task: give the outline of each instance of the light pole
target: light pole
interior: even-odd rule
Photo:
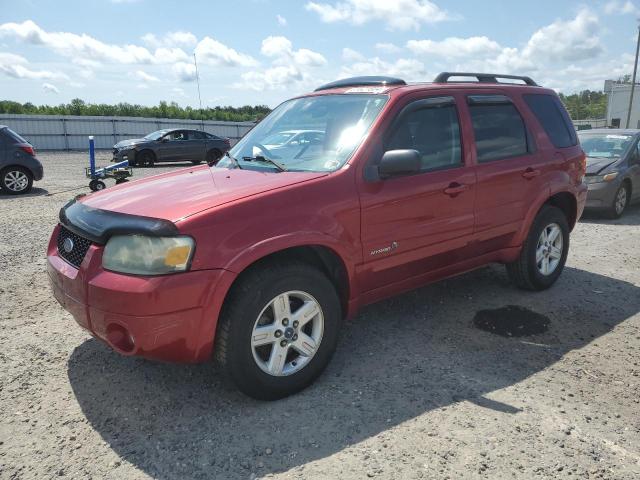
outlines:
[[[630,128],[630,123],[631,115],[633,104],[635,88],[638,63],[638,59],[640,51],[640,24],[638,27],[638,34],[636,50],[635,60],[631,86],[631,91],[629,103],[629,108],[627,116],[626,127],[627,129]]]

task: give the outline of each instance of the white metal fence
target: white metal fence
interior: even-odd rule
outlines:
[[[0,114],[0,125],[6,125],[26,139],[39,150],[84,150],[88,148],[88,135],[94,135],[96,148],[101,149],[110,149],[116,143],[122,140],[141,137],[153,131],[168,128],[176,128],[201,129],[218,136],[230,138],[232,145],[247,132],[254,124],[253,122],[233,122],[165,119],[134,117],[33,115]]]

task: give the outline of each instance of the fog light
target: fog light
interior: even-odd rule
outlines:
[[[135,347],[135,343],[134,339],[128,330],[122,326],[117,324],[112,324],[107,327],[107,341],[116,349],[125,353],[131,353]]]

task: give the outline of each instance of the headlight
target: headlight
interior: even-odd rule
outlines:
[[[589,184],[605,182],[609,182],[613,180],[618,176],[618,172],[612,172],[604,175],[586,176],[585,179],[585,183]]]
[[[103,265],[105,269],[123,273],[145,275],[158,275],[185,271],[189,269],[195,246],[194,240],[190,237],[185,236],[169,237],[153,237],[138,235],[112,236],[107,243],[103,255]]]

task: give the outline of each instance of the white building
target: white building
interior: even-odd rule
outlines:
[[[614,128],[627,128],[627,118],[631,88],[631,84],[620,84],[616,83],[612,80],[606,80],[604,90],[608,97],[606,119],[607,126]],[[640,84],[636,84],[634,95],[631,117],[628,128],[640,128]]]

